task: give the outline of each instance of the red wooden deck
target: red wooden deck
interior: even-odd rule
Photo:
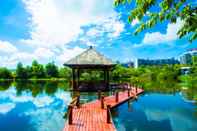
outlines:
[[[71,125],[68,124],[68,121],[65,125],[64,131],[115,131],[116,129],[114,125],[112,120],[111,119],[111,123],[107,123],[107,111],[106,107],[103,109],[101,109],[101,104],[100,100],[96,100],[82,105],[81,106],[80,108],[74,108],[73,111],[73,124]],[[136,96],[143,92],[143,90],[138,88],[136,93],[135,87],[134,89],[133,87],[130,94],[130,98],[128,95],[128,91],[119,92],[119,101],[117,102],[116,103],[115,96],[109,96],[104,98],[104,101],[105,105],[111,105],[111,108],[115,107],[124,102],[132,98],[136,95]]]

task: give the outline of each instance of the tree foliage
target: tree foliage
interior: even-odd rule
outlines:
[[[57,78],[63,78],[68,80],[69,78],[70,80],[70,73],[71,75],[70,69],[66,67],[62,68],[59,69],[58,66],[56,66],[54,62],[51,62],[45,65],[40,64],[35,60],[33,61],[31,66],[28,66],[24,67],[22,63],[18,63],[16,70],[16,79],[43,79],[48,78],[46,79]]]
[[[33,79],[34,78],[44,78],[45,77],[45,73],[43,65],[39,64],[35,59],[32,63],[31,70]]]
[[[60,78],[64,78],[68,80],[72,79],[71,78],[71,69],[67,67],[62,67],[64,68],[60,68],[59,71],[59,76]]]
[[[189,35],[189,41],[191,42],[197,38],[197,8],[195,4],[195,2],[189,2],[186,0],[163,0],[159,1],[155,0],[114,0],[114,5],[117,6],[122,5],[129,4],[133,3],[135,6],[129,13],[128,21],[131,23],[133,20],[137,19],[141,22],[140,24],[134,33],[135,34],[137,34],[145,29],[150,28],[156,25],[157,23],[166,21],[166,20],[170,22],[171,23],[176,23],[179,18],[183,21],[183,25],[182,26],[177,33],[179,37],[180,38],[185,37],[183,36]],[[153,7],[158,10],[158,11],[153,10]]]
[[[11,71],[6,68],[0,68],[0,79],[12,79],[12,75]]]
[[[54,63],[53,61],[52,63],[48,63],[45,67],[47,77],[58,77],[58,68]]]
[[[193,65],[197,65],[197,56],[192,56],[192,63]]]
[[[172,65],[154,66],[147,66],[136,68],[138,69],[132,68],[127,68],[120,65],[117,65],[113,71],[112,73],[112,77],[114,82],[128,82],[135,85],[144,86],[150,83],[177,83],[182,82],[182,80],[180,79],[183,75],[181,73],[181,65]],[[193,65],[191,74],[187,76],[187,79],[189,79],[189,83],[195,83],[193,82],[197,80],[197,66]],[[184,79],[183,81],[184,82]]]
[[[19,79],[27,79],[28,78],[27,71],[23,66],[23,64],[22,63],[18,63],[17,65],[16,74],[16,78]]]

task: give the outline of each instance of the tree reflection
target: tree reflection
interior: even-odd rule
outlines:
[[[49,82],[46,82],[44,88],[45,86],[45,91],[48,95],[52,95],[57,91],[58,87],[58,82],[57,81],[51,82],[47,81]]]
[[[68,81],[38,81],[22,80],[18,80],[13,82],[12,81],[8,81],[0,82],[0,91],[4,91],[8,89],[12,85],[16,88],[17,94],[17,95],[21,95],[23,91],[24,92],[31,92],[32,96],[36,97],[36,96],[40,94],[45,93],[48,95],[52,95],[59,90],[63,90],[67,91],[71,89]],[[153,81],[155,82],[147,82],[140,85],[139,87],[143,87],[146,93],[147,92],[163,93],[170,94],[176,94],[176,93],[181,91],[183,95],[184,98],[188,100],[197,100],[197,89],[195,85],[196,84],[190,84],[188,83],[189,86],[188,87],[184,89],[182,84],[176,82],[170,81],[161,82],[157,82]],[[71,94],[73,98],[74,97],[77,95],[79,95],[75,92],[74,92]],[[106,92],[105,95],[110,95],[110,92]],[[87,95],[92,95],[91,93]],[[190,86],[192,85],[194,85],[194,86]]]
[[[57,93],[57,91],[60,85],[60,89],[68,89],[67,84],[62,84],[61,82],[55,81],[29,81],[25,80],[27,81],[16,81],[14,85],[15,85],[17,91],[17,95],[21,95],[21,93],[25,91],[27,92],[31,92],[33,97],[35,97],[40,94],[45,93],[48,95],[53,95],[56,91]]]
[[[0,82],[0,91],[5,91],[6,90],[11,86],[12,82],[13,81],[2,81],[4,82]]]

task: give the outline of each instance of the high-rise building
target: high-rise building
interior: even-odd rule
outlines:
[[[183,53],[180,57],[180,63],[183,64],[192,64],[192,58],[193,56],[197,56],[197,48],[192,48],[194,49],[191,49]]]
[[[171,59],[136,59],[134,63],[134,67],[137,68],[140,66],[155,65],[160,65],[175,64],[179,64],[179,61],[174,58],[169,58]]]

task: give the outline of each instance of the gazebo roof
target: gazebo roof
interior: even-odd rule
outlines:
[[[90,48],[86,50],[77,56],[71,59],[64,64],[65,66],[74,67],[80,67],[78,66],[85,67],[100,67],[113,66],[115,64],[112,60],[107,58],[103,55],[99,53],[96,49],[91,46],[90,47]]]

